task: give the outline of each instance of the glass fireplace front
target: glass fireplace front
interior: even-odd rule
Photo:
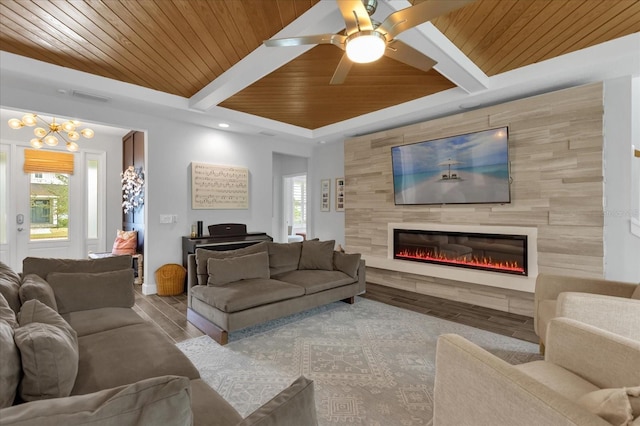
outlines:
[[[516,275],[527,276],[527,235],[492,234],[460,232],[413,230],[394,229],[394,259],[429,263],[482,270]]]

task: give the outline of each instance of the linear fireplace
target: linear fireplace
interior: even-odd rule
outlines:
[[[393,229],[393,258],[395,259],[482,270],[524,276],[528,276],[527,247],[527,235],[503,234],[405,229]]]

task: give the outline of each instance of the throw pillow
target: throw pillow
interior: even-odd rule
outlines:
[[[6,300],[13,311],[17,313],[20,309],[20,305],[21,305],[19,296],[20,278],[14,271],[5,264],[0,261],[0,293]]]
[[[333,255],[333,259],[334,269],[343,272],[351,277],[355,279],[357,276],[359,266],[361,257],[361,254],[348,254],[341,252],[336,251]]]
[[[246,247],[240,249],[232,250],[217,251],[198,248],[195,253],[196,259],[196,267],[197,281],[199,285],[206,285],[208,280],[208,264],[207,262],[209,258],[220,259],[224,259],[258,253],[267,251],[267,247],[266,242],[262,242]]]
[[[131,255],[136,254],[137,246],[137,231],[129,231],[117,230],[117,234],[112,249],[112,254],[117,255]]]
[[[132,260],[130,256],[115,256],[96,259],[69,259],[47,258],[40,258],[28,257],[23,260],[23,275],[35,274],[46,280],[49,273],[55,272],[76,273],[95,273],[119,270],[130,269],[132,264]]]
[[[237,425],[240,426],[277,426],[282,425],[282,419],[288,419],[288,424],[295,425],[317,425],[317,417],[315,403],[313,381],[301,376],[288,387],[255,411]]]
[[[183,426],[192,425],[191,394],[189,378],[174,376],[162,376],[143,380],[132,384],[103,390],[94,393],[73,396],[62,399],[54,399],[31,402],[28,408],[19,405],[2,410],[2,425],[19,425],[38,424],[74,426],[84,425],[103,426],[113,425],[124,426],[151,425],[170,425]]]
[[[56,312],[58,310],[53,290],[49,284],[44,279],[37,275],[33,274],[30,274],[23,277],[19,292],[21,302],[24,304],[27,300],[36,299],[55,310]]]
[[[20,396],[24,401],[32,401],[41,399],[56,398],[69,396],[75,382],[78,369],[79,353],[76,333],[66,321],[55,311],[36,299],[27,301],[23,306],[18,316],[20,327],[15,330],[14,338],[21,355],[23,377],[18,388]]]
[[[133,270],[129,268],[123,270],[95,273],[72,273],[54,272],[47,275],[47,280],[54,292],[59,313],[64,314],[71,312],[109,307],[115,307],[132,308],[135,302],[135,296],[133,284],[134,276]]]
[[[270,279],[269,262],[268,253],[264,251],[259,253],[224,259],[208,258],[208,278],[207,285],[212,286],[221,286],[233,282],[242,280],[259,278]]]
[[[268,242],[267,245],[269,256],[269,265],[271,276],[276,275],[281,273],[293,271],[298,269],[302,246],[302,242],[286,243],[278,243]]]
[[[298,269],[303,270],[333,270],[333,253],[335,244],[335,240],[323,241],[308,240],[303,242],[302,245],[301,255]]]
[[[12,406],[16,395],[22,373],[20,355],[14,339],[14,328],[7,321],[0,319],[0,409]]]
[[[12,328],[17,328],[18,326],[16,314],[11,308],[8,303],[4,296],[0,292],[0,320],[7,322]]]
[[[629,425],[634,418],[640,416],[640,386],[636,387],[626,388],[603,389],[591,392],[579,398],[577,402],[588,410],[614,425],[621,426]]]

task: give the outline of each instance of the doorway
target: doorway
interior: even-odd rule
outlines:
[[[288,242],[300,241],[306,238],[307,228],[307,175],[306,173],[283,177],[283,192],[285,229]]]

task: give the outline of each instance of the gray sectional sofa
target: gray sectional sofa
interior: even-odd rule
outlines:
[[[313,382],[302,377],[245,419],[200,377],[199,372],[185,355],[155,325],[144,320],[132,309],[135,299],[130,256],[94,260],[24,259],[22,277],[0,262],[0,425],[172,425],[317,425],[314,397]]]
[[[228,342],[228,333],[318,306],[342,300],[354,304],[355,296],[366,291],[365,264],[358,254],[346,254],[334,250],[335,241],[308,240],[303,242],[287,243],[262,242],[242,249],[225,251],[214,251],[199,249],[188,257],[188,320],[222,345]]]

